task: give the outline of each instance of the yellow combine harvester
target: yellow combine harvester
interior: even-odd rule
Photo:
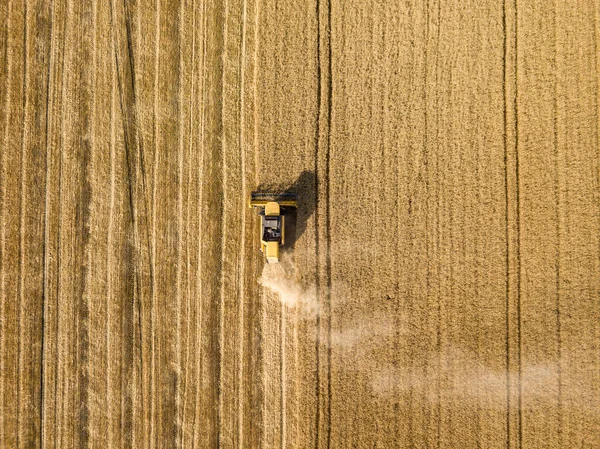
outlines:
[[[285,214],[291,209],[297,207],[296,194],[285,194],[263,193],[255,192],[251,194],[249,206],[256,209],[261,217],[261,252],[265,255],[267,263],[275,263],[279,262],[279,248],[285,244]]]

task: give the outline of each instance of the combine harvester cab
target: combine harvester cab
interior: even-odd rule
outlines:
[[[280,260],[280,246],[283,246],[285,242],[285,216],[286,212],[297,207],[296,194],[261,193],[255,192],[251,194],[249,206],[256,209],[261,218],[260,238],[261,240],[261,252],[265,255],[267,263],[278,263]]]

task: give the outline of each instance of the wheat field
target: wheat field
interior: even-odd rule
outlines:
[[[20,448],[599,448],[600,438],[600,0],[308,0],[122,1],[2,0],[0,8],[0,448]],[[259,250],[259,219],[246,203],[255,189],[297,191],[300,205],[290,224],[281,265],[265,265]]]

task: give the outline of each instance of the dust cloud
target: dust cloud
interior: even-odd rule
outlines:
[[[290,255],[283,253],[279,264],[275,263],[271,264],[265,263],[262,274],[258,281],[260,285],[274,293],[278,298],[282,304],[290,308],[295,308],[302,313],[303,316],[310,317],[315,316],[318,310],[318,302],[316,284],[310,284],[306,286],[301,285],[296,276],[296,269],[294,261]]]
[[[258,280],[259,284],[274,294],[284,306],[296,310],[300,319],[314,319],[319,312],[319,299],[315,282],[304,285],[298,280],[296,266],[291,255],[283,253],[279,264],[265,264],[261,276]],[[364,316],[355,323],[343,328],[332,329],[328,339],[321,340],[321,344],[336,348],[354,348],[360,350],[363,346],[366,352],[379,344],[385,344],[386,339],[399,331],[393,317],[387,316]],[[351,299],[350,286],[344,281],[334,281],[330,289],[322,289],[321,294],[334,300],[338,308]]]
[[[556,361],[524,364],[520,371],[501,369],[487,365],[475,355],[453,347],[445,349],[439,363],[437,353],[432,353],[423,360],[404,367],[387,364],[377,369],[371,380],[371,390],[380,397],[400,396],[413,391],[421,391],[429,402],[435,404],[448,401],[462,402],[468,404],[484,399],[489,404],[494,404],[502,408],[506,407],[507,390],[510,382],[524,394],[532,404],[554,404],[560,393],[560,363]],[[600,407],[589,394],[583,378],[579,388],[570,387],[570,394],[578,397],[577,403],[581,410],[593,415],[600,413]],[[520,406],[516,401],[508,405],[513,408]]]

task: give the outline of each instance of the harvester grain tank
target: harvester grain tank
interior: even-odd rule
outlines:
[[[280,247],[285,244],[285,215],[292,209],[297,208],[297,199],[295,194],[283,193],[269,193],[255,192],[251,194],[249,206],[255,209],[261,217],[260,239],[261,241],[261,252],[265,255],[267,263],[276,263],[280,261]]]

